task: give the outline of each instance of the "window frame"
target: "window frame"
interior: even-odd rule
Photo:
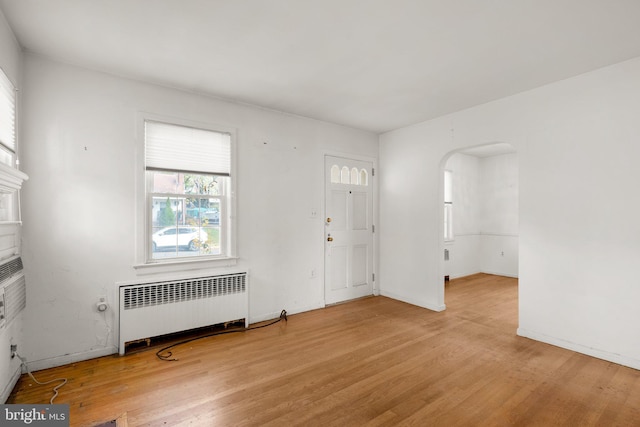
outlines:
[[[11,224],[21,224],[20,193],[23,182],[27,180],[28,176],[19,170],[19,120],[20,100],[18,86],[7,73],[4,68],[0,67],[0,109],[2,130],[7,132],[0,132],[0,157],[3,157],[0,161],[0,224],[4,225]]]
[[[133,267],[141,274],[160,272],[170,272],[211,267],[230,266],[235,265],[237,261],[236,193],[237,131],[235,127],[206,122],[202,122],[142,112],[137,117],[137,131],[138,137],[136,166],[137,170],[136,201],[137,206],[136,221],[136,262]],[[230,171],[225,194],[220,195],[221,201],[220,217],[221,229],[221,245],[224,249],[220,255],[200,255],[184,257],[152,258],[152,251],[151,236],[153,232],[152,215],[152,208],[149,201],[153,193],[147,191],[147,177],[145,143],[145,127],[147,122],[156,122],[205,130],[221,133],[226,133],[230,135]]]
[[[453,226],[453,171],[449,170],[444,170],[443,176],[444,184],[444,195],[443,199],[444,203],[444,219],[443,223],[444,227],[444,242],[450,242],[454,241]]]
[[[19,162],[18,157],[18,102],[17,85],[11,80],[6,72],[0,66],[0,93],[12,94],[11,99],[7,99],[13,110],[13,115],[11,123],[13,141],[8,141],[0,140],[0,152],[5,155],[10,159],[10,163],[5,163],[4,161],[0,161],[0,163],[13,169],[18,169]],[[13,144],[13,148],[7,144]]]

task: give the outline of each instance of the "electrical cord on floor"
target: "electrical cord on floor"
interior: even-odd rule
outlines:
[[[156,356],[161,360],[166,361],[178,361],[178,358],[172,358],[172,351],[167,351],[177,346],[192,342],[200,339],[209,338],[209,337],[227,334],[244,332],[256,329],[264,328],[275,324],[283,320],[287,322],[287,312],[283,309],[277,319],[263,325],[244,328],[240,328],[229,330],[220,331],[202,336],[192,338],[175,343],[161,349],[156,352]]]
[[[12,353],[18,357],[21,361],[22,366],[24,367],[27,373],[34,382],[40,385],[47,385],[56,382],[61,382],[53,388],[54,395],[51,398],[49,403],[52,404],[55,399],[58,395],[58,390],[67,383],[67,378],[59,378],[44,382],[38,381],[33,375],[29,369],[27,365],[27,360],[16,352]]]

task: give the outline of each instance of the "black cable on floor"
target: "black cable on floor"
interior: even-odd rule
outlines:
[[[243,332],[266,327],[273,325],[283,320],[288,321],[286,310],[283,309],[280,314],[279,318],[275,320],[263,325],[244,328],[240,328],[229,330],[220,331],[202,336],[192,338],[175,343],[161,349],[156,352],[156,356],[161,360],[166,361],[177,361],[178,359],[172,357],[172,351],[167,351],[177,346],[192,342],[200,339],[209,338],[209,337],[227,334]]]

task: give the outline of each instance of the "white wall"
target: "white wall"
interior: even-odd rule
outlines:
[[[517,148],[519,163],[519,334],[640,369],[640,314],[640,287],[636,284],[640,273],[640,199],[635,197],[640,176],[637,160],[640,156],[640,78],[640,62],[638,58],[527,92],[382,135],[380,149],[380,249],[381,292],[433,309],[444,309],[441,254],[444,247],[441,232],[442,161],[446,153],[459,148],[493,142],[508,142]]]
[[[378,158],[378,139],[374,134],[125,79],[65,65],[32,55],[25,55],[24,150],[23,165],[30,178],[23,195],[24,251],[29,274],[26,325],[27,355],[35,369],[115,352],[117,343],[117,317],[114,309],[102,314],[94,310],[98,295],[106,295],[113,308],[118,304],[114,283],[139,279],[141,272],[134,269],[136,236],[136,182],[141,166],[135,158],[139,143],[136,132],[137,115],[141,111],[193,121],[225,125],[237,129],[238,155],[238,266],[233,270],[250,269],[250,321],[277,317],[283,308],[292,313],[324,306],[323,267],[323,206],[324,176],[323,157],[325,152],[350,154]],[[319,273],[313,278],[309,277],[312,269]],[[311,211],[320,213],[312,218]]]
[[[21,354],[24,346],[23,341],[23,314],[19,314],[12,322],[0,330],[0,402],[6,401],[20,374],[20,363],[18,358],[11,359],[9,350],[12,343],[18,345],[18,350]],[[0,67],[16,87],[21,88],[22,52],[1,11],[0,12]],[[14,253],[20,253],[20,226],[16,224],[0,224],[0,260],[9,257]]]
[[[480,272],[514,277],[518,277],[518,262],[519,258],[518,243],[518,224],[519,190],[518,155],[513,153],[481,158],[479,162],[480,176],[480,246]]]

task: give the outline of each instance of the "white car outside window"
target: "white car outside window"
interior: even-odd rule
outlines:
[[[179,226],[177,227],[167,227],[157,231],[152,235],[153,251],[170,248],[182,247],[192,251],[198,250],[201,245],[207,242],[208,236],[204,230],[197,227],[183,226]]]

